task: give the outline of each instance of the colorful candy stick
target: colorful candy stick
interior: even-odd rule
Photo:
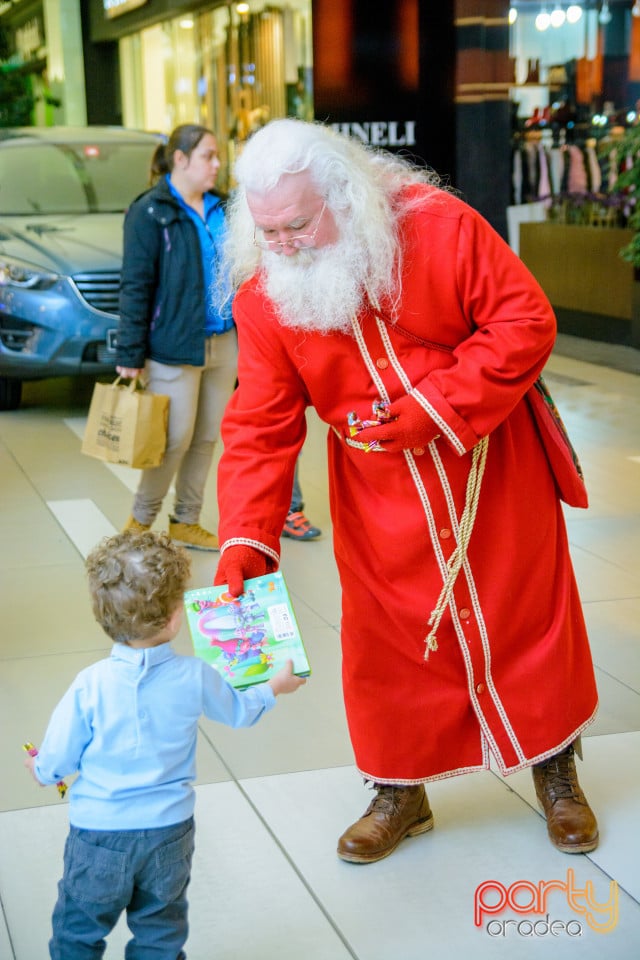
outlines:
[[[23,746],[23,748],[30,756],[35,757],[38,755],[38,751],[34,745],[30,742],[26,742]],[[64,798],[68,788],[64,780],[60,780],[55,784],[61,798]]]
[[[352,411],[347,414],[347,422],[349,430],[349,434],[351,438],[355,437],[362,430],[372,426],[377,426],[391,419],[389,412],[389,403],[380,399],[372,402],[372,413],[375,419],[362,421],[356,411]],[[372,450],[381,449],[380,441],[375,440],[362,444],[366,453]]]

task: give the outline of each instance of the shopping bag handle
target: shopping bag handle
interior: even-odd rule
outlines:
[[[145,390],[148,384],[142,378],[138,376],[131,378],[124,378],[120,375],[118,375],[112,384],[112,387],[118,387],[123,379],[129,379],[128,389],[132,394],[138,389]]]

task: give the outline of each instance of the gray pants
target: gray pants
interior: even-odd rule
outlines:
[[[303,510],[304,505],[302,492],[299,479],[299,458],[297,459],[294,474],[291,500],[289,509],[289,513],[300,512]]]
[[[207,338],[205,366],[171,366],[147,359],[145,373],[150,391],[170,396],[167,445],[162,465],[143,470],[133,506],[133,515],[140,524],[152,525],[174,478],[176,494],[173,515],[180,522],[189,524],[198,523],[203,502],[204,491],[224,410],[233,391],[237,375],[237,333],[235,327],[228,332]]]

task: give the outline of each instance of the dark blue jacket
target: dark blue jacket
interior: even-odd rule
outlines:
[[[206,289],[200,244],[195,224],[173,195],[163,177],[149,190],[137,198],[128,209],[124,223],[124,248],[119,307],[120,318],[117,342],[116,365],[142,369],[146,357],[170,365],[203,365],[205,358],[206,297],[212,293]],[[219,217],[224,218],[224,201],[219,197]]]

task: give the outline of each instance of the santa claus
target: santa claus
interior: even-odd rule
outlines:
[[[568,853],[593,851],[599,839],[596,820],[577,781],[574,754],[581,733],[595,717],[597,697],[592,661],[568,546],[561,501],[586,506],[585,488],[573,452],[539,378],[555,340],[556,322],[546,297],[525,266],[484,219],[426,171],[347,139],[318,124],[288,119],[272,121],[250,138],[234,169],[238,186],[228,210],[230,269],[236,291],[233,308],[239,336],[239,383],[222,422],[224,449],[218,476],[221,557],[215,580],[239,595],[245,579],[273,570],[279,563],[279,545],[296,459],[305,438],[305,409],[311,404],[328,427],[328,468],[335,555],[342,588],[343,692],[357,768],[376,791],[367,811],[339,838],[338,854],[343,860],[367,864],[389,855],[405,837],[430,831],[434,822],[424,785],[429,781],[488,768],[491,757],[504,775],[530,766],[552,844]]]

